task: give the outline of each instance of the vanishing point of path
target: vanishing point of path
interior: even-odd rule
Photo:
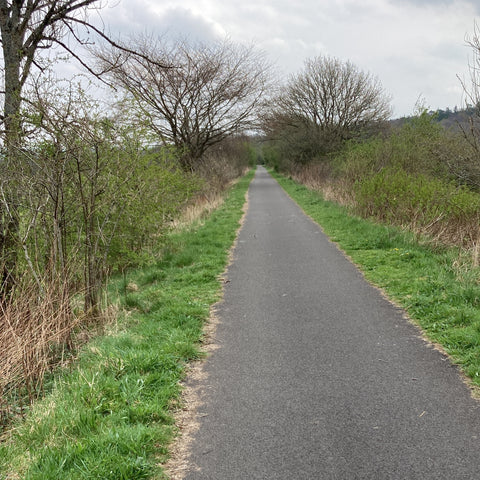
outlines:
[[[472,399],[457,370],[444,355],[427,345],[419,336],[419,331],[404,318],[401,311],[384,299],[322,233],[320,227],[304,215],[263,168],[259,167],[249,190],[249,208],[229,270],[224,299],[217,312],[221,322],[216,333],[218,348],[206,362],[207,379],[202,381],[203,404],[199,409],[200,426],[191,448],[189,480],[224,480],[411,479],[480,479],[480,404]]]

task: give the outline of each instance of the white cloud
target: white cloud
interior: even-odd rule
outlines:
[[[102,17],[112,33],[117,32],[121,35],[127,35],[142,32],[161,36],[182,37],[187,37],[193,40],[210,41],[220,36],[224,37],[226,33],[221,26],[207,16],[200,14],[196,9],[183,6],[178,6],[178,2],[162,3],[162,7],[158,7],[158,2],[147,0],[125,0],[113,8],[105,9],[102,13]]]
[[[416,101],[421,94],[430,108],[443,108],[461,104],[461,90],[457,75],[466,76],[469,50],[465,45],[465,35],[473,31],[475,15],[480,15],[480,3],[476,0],[329,0],[304,0],[298,3],[287,0],[161,0],[124,0],[112,8],[103,11],[103,18],[111,31],[127,32],[143,30],[160,34],[187,35],[195,39],[207,40],[226,35],[236,42],[254,43],[266,52],[283,73],[292,73],[301,69],[305,58],[326,54],[353,61],[361,68],[377,76],[392,96],[396,115],[410,114],[413,110]]]

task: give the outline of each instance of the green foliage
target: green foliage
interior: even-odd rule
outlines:
[[[465,179],[458,176],[460,169],[466,176],[467,168],[458,161],[468,157],[469,145],[457,134],[444,130],[433,115],[423,111],[420,115],[410,118],[401,128],[394,130],[386,137],[379,137],[359,143],[350,143],[344,151],[333,159],[334,181],[340,190],[346,190],[352,206],[358,214],[392,224],[410,228],[419,233],[426,234],[448,243],[470,246],[477,242],[480,233],[479,224],[480,196],[465,185]]]
[[[381,138],[373,138],[363,142],[350,142],[343,151],[332,160],[332,167],[336,177],[344,179],[349,183],[353,183],[367,175],[377,172],[382,168],[387,161],[388,155],[385,145],[385,140]]]
[[[402,127],[395,129],[388,135],[364,140],[360,142],[352,142],[346,146],[345,150],[335,157],[333,161],[339,175],[351,180],[371,175],[386,167],[400,169],[412,174],[423,174],[448,180],[452,178],[447,159],[453,158],[460,153],[460,147],[453,134],[444,130],[435,117],[424,111],[418,116],[410,118]]]
[[[428,227],[438,222],[453,228],[461,226],[470,231],[469,238],[463,238],[467,242],[477,239],[480,216],[480,195],[463,186],[458,186],[453,183],[434,178],[421,174],[411,174],[402,169],[384,168],[378,173],[360,180],[355,185],[356,211],[365,217],[372,217],[384,222],[397,225],[413,225],[417,228]]]
[[[291,160],[287,158],[283,155],[281,150],[278,144],[273,143],[269,142],[263,146],[262,151],[262,155],[264,160],[264,164],[272,168],[277,172],[286,172],[290,171],[293,165]]]
[[[220,286],[218,277],[224,270],[242,213],[246,190],[252,177],[252,173],[240,181],[230,192],[223,205],[201,224],[169,235],[162,260],[156,264],[131,272],[127,281],[136,287],[124,292],[124,278],[114,278],[110,286],[113,301],[119,302],[123,299],[129,315],[122,316],[111,335],[97,338],[84,347],[77,362],[70,370],[58,373],[52,393],[36,404],[24,419],[19,421],[0,446],[0,478],[51,479],[126,479],[164,478],[159,465],[168,458],[168,444],[176,433],[171,412],[179,402],[179,382],[184,374],[185,363],[202,355],[198,348],[204,322],[208,316],[210,305],[220,298]]]
[[[248,166],[251,168],[255,168],[257,164],[261,164],[263,163],[263,159],[261,151],[260,146],[252,141],[245,143],[245,148],[247,149],[248,159]]]
[[[110,117],[77,85],[69,84],[65,87],[55,82],[48,93],[31,103],[31,112],[25,112],[25,119],[31,121],[31,127],[37,129],[37,136],[31,138],[16,171],[11,172],[11,185],[15,185],[21,207],[19,230],[24,243],[18,264],[19,276],[30,275],[37,279],[39,287],[51,277],[65,276],[68,271],[78,289],[85,292],[85,310],[98,309],[100,291],[107,275],[144,262],[158,239],[169,227],[172,219],[180,210],[203,186],[203,181],[180,168],[178,158],[181,154],[171,147],[153,150],[147,147],[150,139],[141,126],[129,124],[128,112],[120,111]],[[118,109],[128,109],[128,104],[120,104]]]
[[[167,231],[171,222],[179,213],[181,209],[203,186],[203,182],[192,174],[185,172],[168,152],[159,152],[139,150],[130,153],[126,160],[130,165],[129,175],[133,182],[125,182],[123,189],[119,193],[123,200],[118,211],[119,215],[108,251],[108,268],[115,271],[142,264],[151,257],[151,249],[158,245],[159,237]]]
[[[390,151],[390,156],[388,165],[399,167],[410,173],[416,173],[418,172],[444,178],[448,176],[448,171],[447,164],[444,162],[445,156],[451,153],[450,136],[437,121],[435,117],[425,111],[423,111],[420,115],[413,117],[398,131],[393,133],[387,143]]]

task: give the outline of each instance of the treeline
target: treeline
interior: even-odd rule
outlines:
[[[445,109],[429,110],[428,109],[428,114],[445,128],[453,130],[459,130],[462,128],[468,127],[468,125],[477,115],[478,107],[474,106],[469,106],[459,109],[456,105],[453,109],[447,108]],[[401,126],[406,122],[412,120],[415,115],[412,115],[391,120],[390,123],[394,126]],[[426,108],[424,112],[427,112]]]
[[[113,40],[87,20],[94,1],[67,0],[59,2],[12,2],[0,11],[0,29],[4,51],[4,101],[0,167],[0,423],[42,392],[43,374],[70,355],[82,328],[95,328],[105,320],[105,287],[110,276],[159,258],[163,236],[189,205],[212,202],[257,159],[244,132],[254,126],[256,109],[269,83],[268,68],[261,54],[228,41],[213,42],[208,45],[183,41],[154,41],[143,36],[123,42]],[[56,42],[85,67],[88,79],[59,80],[40,54]],[[83,57],[68,45],[65,36],[70,31],[70,40],[91,49]]]
[[[327,198],[351,207],[356,214],[409,229],[435,242],[458,245],[472,250],[476,265],[480,238],[480,124],[478,109],[473,107],[461,112],[461,121],[455,123],[453,128],[448,128],[440,121],[439,114],[420,107],[416,115],[394,122],[389,121],[389,100],[376,79],[346,63],[332,59],[318,58],[306,63],[302,73],[290,79],[274,102],[276,106],[264,117],[265,141],[263,152],[266,163],[306,184],[323,191]],[[472,84],[467,95],[472,104],[479,105],[477,76],[472,71]],[[478,40],[476,36],[471,46],[478,60],[480,54]]]

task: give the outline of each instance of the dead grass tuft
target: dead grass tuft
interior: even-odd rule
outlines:
[[[221,192],[213,192],[200,195],[191,203],[186,206],[181,216],[174,220],[172,224],[173,228],[177,229],[177,228],[181,229],[189,226],[196,221],[207,216],[216,209],[220,207],[224,201],[224,197]]]
[[[292,179],[304,185],[311,190],[320,192],[325,200],[334,202],[344,206],[350,206],[354,200],[352,189],[347,186],[347,182],[342,179],[333,179],[331,166],[327,162],[322,163],[320,162],[297,167],[291,174]]]
[[[98,325],[103,324],[116,313],[108,310],[99,317],[91,318],[80,309],[74,312],[73,306],[78,296],[73,294],[70,288],[70,282],[58,279],[44,286],[40,293],[36,282],[25,281],[19,285],[9,298],[0,303],[0,429],[5,428],[13,417],[23,414],[26,407],[43,394],[45,375],[51,372],[56,367],[65,365],[72,360],[77,347],[86,342],[95,334]]]

